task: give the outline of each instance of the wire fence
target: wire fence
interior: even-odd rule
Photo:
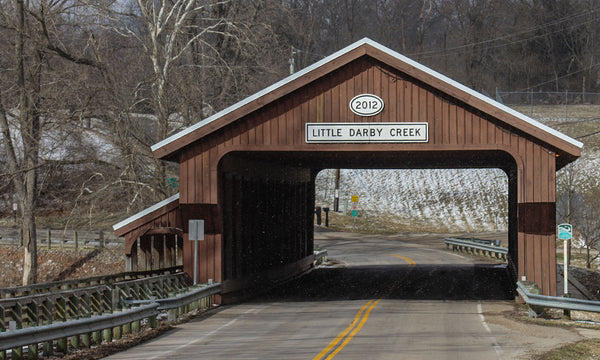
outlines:
[[[542,92],[532,92],[534,91],[524,92],[496,91],[496,100],[505,104],[506,105],[529,105],[533,106],[546,105],[600,105],[600,93],[582,92],[574,92],[566,90],[568,91]]]
[[[502,91],[496,90],[495,96],[491,96],[497,101],[515,109],[524,114],[536,118],[543,118],[564,121],[591,120],[600,120],[600,93],[588,92],[557,91],[553,92],[515,91]]]

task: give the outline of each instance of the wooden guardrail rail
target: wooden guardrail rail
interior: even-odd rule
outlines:
[[[30,285],[5,288],[0,288],[0,298],[12,298],[56,291],[86,287],[103,284],[110,284],[126,280],[139,279],[160,275],[177,273],[183,270],[182,266],[154,270],[131,272],[123,272],[114,274],[97,276],[76,279],[51,282]]]

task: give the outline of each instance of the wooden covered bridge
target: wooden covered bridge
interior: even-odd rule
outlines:
[[[509,182],[509,264],[518,276],[533,281],[548,295],[556,295],[555,224],[555,172],[580,156],[582,144],[501,104],[368,39],[363,39],[153,146],[155,157],[179,163],[180,193],[114,226],[116,235],[125,237],[129,268],[135,270],[138,256],[143,255],[145,267],[167,267],[178,262],[174,254],[181,254],[185,272],[193,273],[193,242],[188,241],[188,219],[204,219],[206,234],[198,249],[199,264],[196,275],[201,282],[211,279],[224,282],[224,297],[242,290],[258,279],[289,276],[306,270],[312,264],[313,238],[314,181],[318,171],[328,168],[500,168],[507,174]]]

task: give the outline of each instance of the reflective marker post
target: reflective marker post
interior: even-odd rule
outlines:
[[[194,241],[194,264],[193,273],[194,271],[193,280],[193,284],[196,285],[197,283],[197,268],[198,268],[197,264],[198,258],[197,260],[198,254],[198,240],[204,240],[204,220],[195,220],[189,219],[189,240]]]
[[[568,242],[572,237],[572,225],[570,224],[564,223],[557,226],[558,234],[558,238],[564,241],[563,269],[564,281],[563,279],[564,284],[563,288],[564,288],[563,297],[569,297],[568,288]],[[566,309],[564,311],[564,319],[570,319],[570,310]]]

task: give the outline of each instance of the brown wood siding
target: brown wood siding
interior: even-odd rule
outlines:
[[[274,104],[269,104],[211,134],[182,151],[180,158],[181,203],[218,204],[218,166],[220,159],[230,151],[341,151],[444,151],[474,151],[499,149],[509,153],[516,160],[517,203],[554,203],[556,194],[554,188],[556,164],[555,153],[535,139],[501,121],[472,108],[461,101],[428,86],[399,71],[372,60],[362,58],[323,77],[283,97]],[[306,122],[427,122],[429,126],[429,144],[305,144],[304,131]],[[555,266],[553,237],[544,228],[533,233],[520,231],[518,235],[518,261],[519,275],[534,279],[548,294],[555,291],[555,273],[551,268]],[[359,117],[348,109],[348,101],[359,93],[373,93],[385,100],[385,109],[374,117]],[[207,261],[203,262],[202,274],[218,280],[219,261],[208,260],[208,257],[221,258],[220,233],[202,246],[200,252]],[[292,249],[281,249],[287,259],[298,258],[294,254],[305,245],[302,239],[290,239]],[[239,274],[239,264],[227,264],[227,272],[233,276]],[[519,229],[523,226],[536,227],[527,218],[518,217]],[[225,238],[239,236],[236,231]],[[237,251],[234,247],[227,247],[226,251]],[[293,193],[285,196],[294,198]]]

